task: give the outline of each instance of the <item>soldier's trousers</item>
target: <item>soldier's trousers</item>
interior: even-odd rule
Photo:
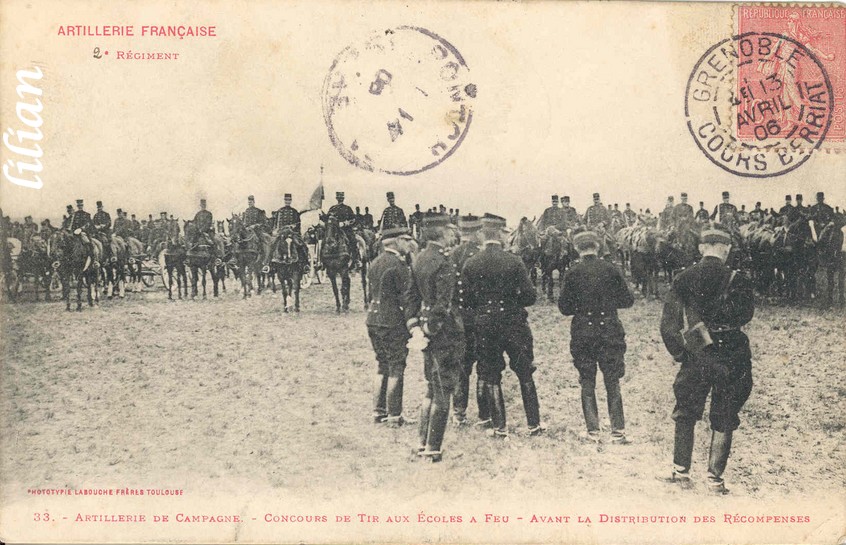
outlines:
[[[608,408],[612,431],[622,432],[625,428],[623,404],[619,381],[625,374],[624,356],[626,349],[626,344],[623,336],[604,336],[599,334],[592,336],[571,338],[571,353],[574,364],[579,373],[579,381],[581,389],[581,402],[586,425],[588,431],[599,431],[600,425],[597,402],[595,393],[597,368],[602,371],[606,391]]]
[[[374,416],[401,416],[403,406],[403,379],[408,351],[407,344],[409,333],[403,324],[395,327],[368,326],[368,333],[378,362],[377,379],[377,388],[374,397]]]
[[[454,399],[454,408],[456,413],[462,416],[466,414],[466,410],[469,402],[470,380],[474,365],[477,361],[477,349],[476,334],[472,317],[468,317],[463,318],[464,328],[464,348],[456,392]],[[477,401],[479,412],[479,418],[484,421],[489,417],[487,408],[484,403],[485,397],[480,393],[477,379]]]
[[[443,344],[431,341],[424,351],[424,373],[427,383],[426,395],[422,406],[419,430],[420,444],[428,451],[434,452],[440,451],[447,424],[451,399],[457,387],[463,349],[462,342],[459,338],[458,342],[453,341],[448,344]]]

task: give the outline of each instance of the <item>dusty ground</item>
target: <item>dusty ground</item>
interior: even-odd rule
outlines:
[[[424,487],[450,494],[473,489],[481,497],[496,497],[505,490],[564,495],[589,491],[597,497],[622,493],[671,502],[682,495],[705,495],[704,485],[685,492],[658,482],[655,476],[670,469],[672,442],[672,383],[676,368],[663,349],[658,330],[661,302],[638,300],[632,309],[621,312],[629,345],[623,391],[631,445],[595,447],[577,440],[583,426],[576,373],[569,356],[569,321],[545,301],[530,310],[538,371],[536,377],[547,435],[527,438],[516,378],[507,370],[504,383],[512,440],[503,445],[472,429],[447,431],[444,462],[434,467],[414,462],[409,453],[416,440],[416,427],[391,430],[370,423],[371,387],[375,366],[364,324],[360,285],[353,279],[353,312],[337,317],[327,284],[302,291],[302,314],[283,314],[280,296],[268,294],[245,301],[232,290],[218,300],[167,302],[164,292],[154,290],[67,314],[60,302],[2,306],[2,366],[2,472],[24,486],[89,486],[152,481],[189,487],[198,483],[253,482],[276,488],[327,495],[335,488],[377,490],[401,499]],[[753,346],[755,388],[745,409],[726,477],[735,496],[766,499],[831,490],[832,498],[841,498],[846,479],[844,459],[844,312],[765,305],[746,329]],[[406,412],[415,416],[423,393],[422,357],[411,355],[406,380]],[[703,476],[709,434],[707,420],[698,425],[694,468]],[[604,407],[604,392],[599,387],[600,407]]]

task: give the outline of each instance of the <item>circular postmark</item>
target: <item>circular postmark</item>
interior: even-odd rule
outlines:
[[[417,27],[403,26],[376,34],[364,43],[347,47],[336,57],[324,81],[323,96],[323,112],[330,139],[342,157],[359,168],[396,175],[411,175],[430,169],[444,161],[458,149],[468,132],[473,116],[473,103],[478,89],[471,80],[465,60],[455,47],[433,32]]]
[[[750,32],[726,39],[712,46],[694,66],[687,84],[685,99],[685,114],[688,128],[697,145],[710,161],[725,170],[739,176],[761,178],[783,175],[801,166],[823,142],[831,123],[834,100],[831,82],[823,66],[811,50],[789,37],[773,33]]]

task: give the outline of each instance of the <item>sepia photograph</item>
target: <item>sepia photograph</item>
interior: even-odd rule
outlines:
[[[0,543],[843,543],[846,538],[846,294],[846,8],[842,3],[378,1],[139,2],[10,0],[0,3],[0,243]]]

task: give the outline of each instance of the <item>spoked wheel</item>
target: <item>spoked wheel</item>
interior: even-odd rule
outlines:
[[[150,288],[154,286],[156,280],[155,275],[152,271],[148,272],[144,271],[146,272],[142,272],[141,279],[142,284],[146,287]]]
[[[159,274],[162,283],[165,289],[170,289],[167,274],[165,255],[165,251],[163,249],[159,254],[157,259],[159,267]]]

